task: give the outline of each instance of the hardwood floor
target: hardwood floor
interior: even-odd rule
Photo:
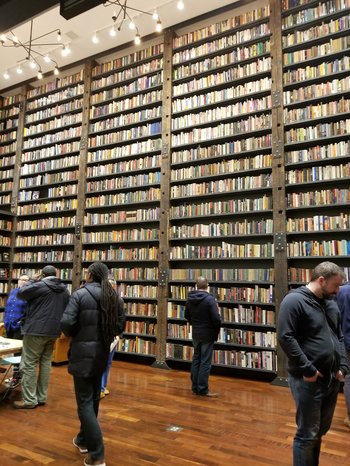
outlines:
[[[168,371],[126,362],[114,361],[109,386],[111,393],[100,404],[100,421],[105,441],[107,466],[140,466],[154,464],[160,466],[260,466],[264,465],[285,466],[292,464],[292,441],[294,433],[294,406],[288,389],[267,383],[211,375],[211,389],[220,393],[220,397],[216,399],[195,396],[191,393],[188,372]],[[67,365],[52,368],[48,405],[31,410],[14,410],[11,401],[20,397],[20,392],[13,391],[10,398],[0,404],[0,466],[36,465],[65,466],[83,466],[83,457],[72,445],[72,439],[77,431],[78,425],[72,379],[67,373]],[[342,423],[345,416],[344,394],[340,394],[332,428],[323,441],[320,466],[350,465],[350,430]]]

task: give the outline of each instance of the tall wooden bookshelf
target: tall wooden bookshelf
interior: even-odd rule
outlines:
[[[214,352],[214,366],[238,375],[271,379],[285,376],[285,359],[276,344],[276,322],[279,304],[288,288],[307,282],[312,267],[326,258],[339,263],[349,275],[350,262],[349,231],[350,129],[349,124],[350,0],[287,1],[269,0],[237,3],[190,24],[180,25],[139,46],[120,49],[61,78],[33,84],[20,108],[15,97],[7,96],[0,109],[0,158],[9,165],[1,165],[1,199],[15,214],[14,275],[24,271],[34,273],[49,261],[57,265],[66,284],[78,287],[87,267],[95,260],[103,260],[117,280],[127,306],[127,328],[118,348],[119,355],[129,359],[138,358],[163,366],[187,365],[191,358],[190,330],[184,318],[184,302],[199,274],[207,276],[224,322]],[[6,183],[13,181],[14,197],[8,196]],[[17,110],[19,130],[15,135]]]

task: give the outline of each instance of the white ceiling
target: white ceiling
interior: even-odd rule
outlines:
[[[62,42],[69,44],[72,51],[66,58],[61,56],[62,47],[51,46],[41,47],[40,52],[44,54],[49,53],[57,62],[59,67],[62,67],[134,40],[135,32],[130,30],[127,24],[123,24],[121,31],[117,33],[117,37],[110,37],[109,30],[112,25],[112,17],[115,10],[118,14],[119,9],[112,5],[104,8],[103,4],[67,21],[60,15],[58,6],[34,18],[33,38],[47,33],[57,28],[61,30]],[[233,3],[238,0],[184,0],[185,9],[181,11],[177,9],[177,0],[128,0],[128,6],[140,9],[152,13],[156,10],[161,19],[163,28],[169,27],[210,11]],[[18,61],[25,59],[27,54],[22,47],[10,48],[0,47],[0,91],[32,78],[36,77],[37,71],[30,68],[27,62],[23,67],[23,74],[18,75],[16,71]],[[142,37],[154,32],[154,21],[151,16],[129,11],[130,16],[134,18]],[[29,40],[30,30],[30,21],[12,30],[22,43]],[[43,74],[53,69],[53,64],[47,64],[41,60]],[[99,31],[100,42],[96,45],[92,41],[93,31]],[[51,34],[45,38],[43,42],[56,42],[56,34]],[[7,69],[11,75],[10,79],[6,79],[2,76]]]

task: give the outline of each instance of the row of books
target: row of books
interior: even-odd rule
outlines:
[[[19,120],[18,119],[17,117],[20,111],[20,107],[19,106],[7,108],[4,106],[5,108],[2,107],[0,110],[0,120],[5,120],[15,118],[15,120]]]
[[[335,188],[331,189],[319,190],[314,190],[310,192],[287,193],[287,206],[291,208],[303,207],[310,206],[325,206],[341,204],[348,204],[350,201],[350,194],[349,189],[342,189]]]
[[[266,347],[272,348],[276,348],[277,344],[277,340],[276,333],[269,331],[265,332],[255,331],[236,329],[226,328],[224,327],[220,329],[218,339],[218,343],[224,343],[236,345],[244,345]]]
[[[263,136],[246,138],[247,139],[234,140],[228,141],[221,144],[210,144],[209,146],[197,147],[175,151],[177,150],[172,151],[172,164],[179,164],[194,161],[220,157],[237,156],[237,154],[243,153],[242,156],[245,156],[244,152],[255,151],[261,149],[269,149],[271,146],[271,133]]]
[[[252,351],[248,352],[244,351],[230,351],[214,350],[213,355],[213,360],[214,364],[229,366],[240,368],[246,368],[260,370],[277,371],[277,356],[274,352],[268,351],[264,351],[256,352]]]
[[[5,107],[12,106],[20,102],[21,98],[21,95],[19,94],[15,95],[12,95],[4,97],[2,97],[2,107]]]
[[[223,321],[224,322],[244,324],[256,324],[271,325],[275,325],[276,315],[274,310],[269,309],[265,309],[259,306],[250,305],[250,306],[239,304],[238,306],[230,307],[223,306],[219,305],[219,312]]]
[[[1,157],[1,168],[9,166],[14,165],[15,161],[15,155],[11,155],[13,156],[7,157],[5,156]]]
[[[46,122],[45,123],[41,123],[34,125],[29,126],[25,126],[23,133],[25,137],[31,136],[53,130],[63,128],[61,127],[76,125],[82,122],[82,113],[75,113],[71,114],[66,114],[62,116]]]
[[[321,118],[325,118],[343,113],[349,113],[350,109],[350,99],[344,99],[342,96],[339,100],[327,102],[319,103],[315,105],[310,105],[306,107],[300,108],[285,109],[284,114],[284,123],[287,124],[301,122],[305,120],[308,120]]]
[[[344,120],[327,123],[321,123],[317,125],[313,126],[303,127],[297,128],[293,128],[285,132],[285,141],[287,144],[290,143],[309,141],[337,136],[348,135],[350,134],[350,119],[346,119],[348,120]]]
[[[31,99],[41,94],[50,93],[66,86],[70,86],[84,80],[84,71],[83,69],[75,74],[62,77],[54,78],[53,81],[49,82],[37,87],[31,89],[27,91],[27,99]]]
[[[123,297],[129,298],[142,297],[142,298],[157,299],[157,286],[151,285],[135,284],[131,284],[119,283],[119,289]]]
[[[290,164],[294,163],[305,162],[312,162],[317,160],[332,159],[339,157],[347,157],[350,153],[350,140],[342,141],[330,144],[322,145],[323,146],[317,145],[313,146],[306,149],[302,149],[298,150],[285,152],[286,162]]]
[[[3,206],[11,204],[12,195],[11,194],[7,194],[5,195],[1,195],[0,198],[0,204]]]
[[[105,213],[86,213],[85,220],[84,224],[92,226],[95,225],[99,226],[120,223],[126,223],[142,221],[152,221],[159,220],[160,212],[160,207],[144,209],[135,209],[131,210]]]
[[[312,270],[307,268],[303,268],[289,267],[288,270],[288,277],[289,281],[294,282],[308,283],[311,279]],[[350,268],[348,267],[344,267],[342,268],[346,276],[346,281],[350,281]]]
[[[101,196],[87,197],[86,202],[86,208],[96,208],[126,204],[141,203],[151,201],[160,201],[161,195],[160,188],[151,187],[150,189],[146,190],[139,190],[127,192],[123,192],[115,194],[108,194]]]
[[[0,155],[14,153],[16,152],[16,142],[12,142],[11,144],[1,145],[0,146]]]
[[[350,229],[350,218],[349,214],[345,213],[341,213],[338,215],[331,216],[327,215],[315,215],[312,217],[290,218],[287,219],[286,227],[287,231],[291,233],[296,232],[314,232],[318,231],[341,230],[345,230]]]
[[[82,255],[82,260],[87,261],[102,261],[106,260],[111,261],[131,261],[136,260],[140,261],[145,260],[150,260],[157,261],[159,257],[158,252],[158,247],[152,246],[154,247],[131,248],[117,247],[114,248],[93,250],[84,249]]]
[[[30,191],[32,190],[24,191],[19,191],[18,201],[39,200],[42,198],[53,198],[70,197],[77,194],[77,184],[65,184],[65,185],[52,188],[45,188],[45,190],[42,194],[40,191]]]
[[[134,339],[130,339],[124,338],[119,340],[116,348],[118,352],[135,353],[144,355],[155,356],[156,345],[154,341],[146,340],[137,337]]]
[[[192,335],[191,328],[189,324],[180,324],[168,323],[167,326],[167,337],[170,338],[188,339],[192,339]]]
[[[162,71],[158,73],[150,76],[145,76],[141,77],[127,85],[116,87],[106,89],[91,96],[91,104],[95,104],[100,103],[116,98],[127,96],[134,93],[148,91],[146,90],[151,90],[155,87],[161,86],[163,82],[163,73]]]
[[[252,287],[242,286],[239,287],[221,288],[215,285],[210,285],[210,293],[219,301],[228,301],[235,302],[239,301],[246,302],[253,302],[273,303],[273,286],[268,284],[265,288],[261,285],[256,285]],[[184,286],[180,286],[170,285],[170,299],[187,299],[188,293],[194,289],[194,287]]]
[[[162,90],[152,90],[152,91],[141,93],[128,98],[110,102],[105,104],[99,105],[92,105],[90,111],[90,119],[100,118],[114,114],[124,112],[149,105],[160,104],[162,100]]]
[[[242,47],[245,43],[260,39],[270,35],[270,30],[268,22],[264,23],[253,26],[255,27],[244,29],[240,29],[235,32],[218,38],[213,40],[204,42],[199,45],[197,45],[177,51],[173,55],[173,65],[181,64],[187,61],[194,60],[206,55],[234,47]]]
[[[61,156],[63,157],[71,154],[75,152],[79,152],[80,148],[80,141],[73,141],[71,142],[67,142],[60,144],[56,144],[50,147],[42,148],[32,151],[22,153],[22,163],[28,162]]]
[[[12,229],[12,225],[13,225],[11,220],[1,219],[0,220],[0,230],[7,230],[11,231]]]
[[[76,219],[75,215],[70,217],[68,216],[66,217],[52,217],[38,218],[31,220],[22,220],[18,221],[17,226],[17,231],[31,231],[47,229],[65,228],[74,227],[75,225]],[[25,214],[25,211],[18,214],[21,215]]]
[[[16,130],[14,131],[8,132],[1,134],[0,135],[0,144],[2,143],[16,140],[17,136],[17,132]]]
[[[338,78],[325,82],[308,86],[303,85],[303,86],[297,89],[290,90],[284,91],[284,105],[287,106],[291,104],[297,104],[295,103],[305,104],[305,100],[317,99],[321,99],[323,97],[331,95],[342,94],[350,90],[350,77],[346,77],[338,80]]]
[[[0,293],[3,294],[7,293],[7,287],[8,289],[7,283],[1,282],[0,283]],[[6,278],[5,275],[5,271],[7,271],[7,269],[2,269],[4,268],[0,269],[0,277],[2,278]]]
[[[36,246],[48,246],[69,245],[73,245],[75,237],[75,235],[71,233],[53,233],[55,234],[39,235],[34,236],[30,235],[26,236],[16,235],[16,247],[31,246],[29,247]]]
[[[126,310],[126,314],[132,316],[139,316],[156,317],[157,313],[157,304],[155,303],[132,302],[131,302],[126,302],[125,305]]]
[[[162,139],[149,139],[144,141],[139,141],[134,143],[111,148],[106,148],[102,150],[93,151],[88,153],[88,163],[93,163],[107,161],[124,157],[129,157],[132,155],[139,156],[143,155],[147,155],[151,152],[160,151],[161,149]],[[90,151],[94,148],[90,147]]]
[[[203,40],[215,35],[220,34],[245,25],[249,25],[249,24],[269,17],[270,12],[269,5],[267,5],[235,16],[230,18],[226,18],[219,22],[214,23],[208,26],[187,33],[174,38],[173,45],[174,48],[182,47],[198,41]]]
[[[335,19],[331,19],[328,23],[323,21],[321,25],[317,25],[308,29],[300,30],[296,30],[289,34],[282,37],[282,41],[283,47],[289,47],[313,40],[322,38],[338,32],[346,30],[350,28],[350,16],[341,16]]]
[[[238,213],[244,214],[253,213],[259,213],[263,211],[272,209],[272,200],[271,196],[263,195],[265,196],[250,198],[246,197],[243,199],[232,199],[225,201],[194,203],[184,203],[178,206],[172,206],[170,212],[172,219],[187,217],[206,217],[209,215],[218,215]]]
[[[240,258],[244,259],[249,258],[273,258],[274,254],[274,249],[273,244],[269,243],[265,244],[231,244],[223,241],[221,246],[204,246],[188,244],[184,246],[173,246],[170,250],[170,260],[177,259],[209,259],[213,260],[227,258],[225,259],[234,258]]]
[[[346,256],[350,254],[350,240],[342,240],[316,241],[292,241],[287,244],[287,252],[290,257],[309,256],[320,256],[324,257],[331,256],[329,257],[342,256]]]
[[[55,93],[51,93],[45,96],[39,98],[35,100],[27,102],[27,111],[34,111],[42,107],[51,106],[61,101],[68,99],[74,99],[75,97],[82,96],[84,92],[84,84],[78,84],[78,85],[62,89],[61,91]]]
[[[287,171],[286,175],[286,179],[289,184],[301,183],[308,182],[330,180],[342,179],[350,176],[350,163],[346,164],[337,165],[315,166],[313,167]]]
[[[207,176],[220,175],[237,172],[266,168],[271,168],[272,164],[272,158],[271,154],[263,154],[245,158],[226,159],[220,162],[201,165],[194,165],[177,169],[171,171],[171,181],[180,181],[188,179],[199,178]]]
[[[173,199],[181,197],[215,194],[220,194],[224,192],[231,192],[239,190],[245,190],[270,187],[272,186],[271,176],[268,174],[263,174],[265,175],[250,176],[234,178],[221,179],[214,181],[200,183],[196,183],[174,186],[171,187],[171,198]]]
[[[121,82],[129,80],[161,70],[163,67],[163,58],[155,58],[150,61],[143,63],[136,65],[138,66],[129,67],[118,72],[114,72],[106,76],[101,77],[92,81],[92,90],[94,91],[102,88],[108,86],[121,83]]]
[[[89,232],[85,232],[83,235],[83,243],[113,243],[131,241],[136,241],[159,240],[159,229],[135,228],[133,229],[127,229],[107,231]]]
[[[41,272],[41,269],[37,267],[38,268],[30,268],[28,265],[27,267],[23,267],[19,268],[15,267],[13,271],[13,280],[18,280],[18,279],[22,274],[26,274],[30,277],[34,277],[36,274]],[[57,267],[57,277],[61,279],[62,280],[71,280],[72,278],[72,268]]]
[[[4,236],[0,234],[0,243],[2,247],[10,247],[11,243],[11,238],[7,236]]]
[[[74,252],[70,250],[54,250],[50,251],[39,251],[31,252],[27,251],[21,252],[16,252],[14,255],[14,262],[34,263],[37,262],[44,262],[48,263],[53,262],[73,262]]]
[[[159,271],[158,267],[147,267],[141,266],[143,267],[129,267],[125,268],[121,267],[114,268],[110,268],[110,274],[114,276],[119,284],[122,281],[151,281],[149,280],[157,281],[158,279]]]
[[[0,167],[1,173],[0,171],[1,180],[5,180],[13,177],[14,170],[12,169],[4,169],[3,171],[2,167]]]
[[[106,145],[110,145],[116,143],[121,143],[125,141],[136,140],[136,139],[150,136],[155,135],[159,135],[161,132],[161,122],[155,122],[147,125],[137,126],[127,129],[120,131],[114,131],[89,138],[89,148],[91,149],[96,147],[100,147]]]
[[[26,124],[28,124],[36,122],[50,118],[55,117],[77,111],[82,110],[83,103],[83,99],[82,98],[76,99],[66,102],[57,105],[52,107],[42,108],[36,112],[27,113],[25,117]]]
[[[344,55],[343,57],[335,59],[331,61],[324,62],[318,65],[312,66],[301,67],[296,69],[288,69],[283,75],[283,79],[284,85],[315,79],[321,77],[328,77],[348,70],[350,65],[350,57]]]
[[[142,123],[151,119],[160,118],[162,117],[162,106],[158,106],[147,109],[142,110],[136,113],[131,113],[121,114],[117,117],[107,119],[98,121],[89,125],[89,132],[92,133],[116,129],[120,127],[125,126]]]
[[[160,184],[161,172],[151,172],[125,177],[120,177],[103,179],[96,181],[91,181],[87,183],[87,189],[89,193],[96,191],[112,190],[117,189],[130,188],[141,187],[153,184]]]
[[[7,181],[9,182],[0,183],[0,192],[12,191],[13,187],[13,181]]]
[[[87,171],[87,177],[94,177],[103,176],[114,173],[123,173],[141,170],[159,168],[160,166],[160,155],[152,155],[154,156],[149,156],[121,161],[117,163],[109,164],[101,164],[93,166],[88,166]]]
[[[18,122],[18,118],[14,119],[9,118],[3,121],[0,121],[0,131],[4,131],[9,130],[13,128],[17,128]]]
[[[327,16],[346,9],[350,8],[350,0],[329,0],[326,2],[321,2],[316,5],[309,8],[306,8],[299,11],[291,14],[282,18],[282,28],[284,29],[293,27],[301,25],[318,19],[322,19]]]
[[[234,222],[221,222],[205,224],[198,223],[189,225],[184,224],[180,225],[174,225],[170,227],[170,231],[171,239],[192,238],[222,237],[243,235],[262,234],[273,234],[273,220],[261,218],[257,220],[250,220],[246,219]]]
[[[37,163],[33,163],[29,164],[28,161],[21,166],[20,175],[22,176],[31,175],[37,173],[44,173],[53,170],[63,169],[65,168],[77,166],[79,165],[79,155],[74,156],[62,157],[41,162]]]
[[[185,269],[169,269],[169,279],[178,281],[185,280],[192,280],[193,281],[200,276],[204,276],[210,281],[221,281],[225,282],[240,281],[240,282],[247,281],[255,282],[258,281],[262,281],[273,282],[275,277],[273,269],[266,268],[262,269],[250,267],[244,269],[228,267],[230,268],[197,269],[192,267]]]
[[[79,138],[81,135],[82,130],[81,125],[77,127],[73,127],[54,133],[49,133],[39,137],[31,139],[27,139],[23,141],[23,149],[31,149],[43,145],[53,144],[57,142],[62,142],[66,139]]]
[[[115,59],[105,63],[100,64],[94,67],[92,71],[92,76],[95,77],[101,74],[118,69],[124,67],[129,67],[134,64],[138,64],[138,62],[143,60],[152,59],[154,56],[162,54],[164,48],[163,44],[155,44],[144,49],[136,51],[128,55],[121,57]]]
[[[75,170],[76,171],[68,171],[56,173],[46,173],[42,175],[38,175],[34,177],[22,178],[20,180],[20,188],[27,188],[36,187],[42,185],[49,185],[59,183],[64,183],[69,181],[73,181],[78,179],[79,171]]]
[[[155,336],[156,332],[157,325],[153,322],[147,321],[143,321],[127,320],[126,322],[126,326],[124,332],[125,333],[131,333],[145,335],[150,335]]]

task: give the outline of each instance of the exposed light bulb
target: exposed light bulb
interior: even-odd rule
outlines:
[[[152,16],[152,17],[156,22],[159,18],[159,16],[157,12],[155,11]]]
[[[115,37],[117,35],[117,31],[116,30],[115,25],[113,25],[110,30],[109,33],[111,37]]]
[[[38,66],[37,65],[34,60],[30,60],[29,65],[32,69],[34,69]]]
[[[0,39],[1,43],[5,43],[6,39],[6,37],[3,33],[1,36],[0,34]]]
[[[141,41],[141,37],[139,33],[137,33],[134,40],[135,45],[140,45]]]
[[[37,74],[37,78],[40,79],[44,78],[43,77],[42,72],[40,69]]]
[[[61,41],[61,31],[59,30],[57,34],[57,40],[58,42]]]
[[[162,30],[162,26],[161,21],[159,18],[156,25],[156,30],[157,32],[161,32]]]
[[[95,32],[92,38],[92,42],[96,44],[99,42],[99,39],[96,32]]]
[[[68,45],[66,45],[66,55],[69,55],[71,52],[70,46]]]
[[[57,75],[59,74],[59,70],[57,66],[55,66],[54,70],[54,74]]]
[[[62,51],[61,50],[61,55],[64,57],[68,55],[69,53],[70,55],[71,49],[70,51],[69,45],[64,45]]]
[[[16,70],[16,71],[18,74],[22,74],[23,72],[22,68],[20,67],[22,66],[18,66]]]
[[[10,76],[8,71],[5,71],[3,75],[4,79],[10,79]]]
[[[177,4],[177,8],[180,10],[183,10],[185,6],[183,1],[181,0],[179,0]]]
[[[44,56],[44,60],[46,63],[50,63],[51,60],[49,56],[47,54]]]
[[[136,28],[135,24],[132,20],[131,22],[130,20],[129,27],[131,30],[135,30]]]

